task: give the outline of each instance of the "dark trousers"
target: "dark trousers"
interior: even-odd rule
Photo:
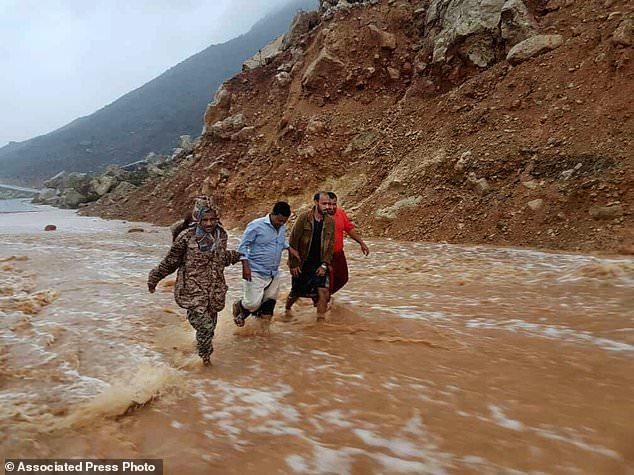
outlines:
[[[328,273],[322,277],[315,274],[321,264],[318,262],[306,262],[302,267],[302,271],[298,277],[292,277],[292,286],[289,294],[289,298],[309,297],[315,297],[318,293],[318,288],[329,288],[329,278]]]

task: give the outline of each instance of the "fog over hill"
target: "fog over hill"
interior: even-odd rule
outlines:
[[[211,46],[176,65],[161,75],[88,116],[79,118],[53,132],[22,142],[8,144],[0,149],[0,181],[32,185],[39,185],[45,179],[62,170],[73,171],[97,171],[109,164],[122,164],[141,159],[149,152],[165,153],[176,146],[179,136],[186,134],[196,136],[201,132],[203,114],[217,87],[224,81],[239,71],[244,60],[250,57],[271,40],[285,32],[298,9],[314,9],[318,3],[314,0],[292,0],[285,7],[261,20],[247,33],[224,43]]]

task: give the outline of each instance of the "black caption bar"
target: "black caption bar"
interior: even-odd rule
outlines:
[[[6,475],[30,473],[31,474],[109,474],[138,474],[163,475],[163,459],[157,459],[4,459],[4,469]]]

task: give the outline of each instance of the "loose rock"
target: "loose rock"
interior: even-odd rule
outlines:
[[[529,59],[559,47],[563,44],[563,36],[559,35],[536,35],[521,42],[514,46],[509,52],[506,59],[512,64],[519,64]]]

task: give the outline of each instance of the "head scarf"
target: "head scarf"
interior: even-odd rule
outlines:
[[[212,197],[202,196],[195,198],[194,203],[194,207],[192,213],[192,217],[195,222],[200,222],[204,214],[208,212],[214,212],[218,218],[219,216],[219,210]]]
[[[196,197],[194,203],[194,207],[192,212],[192,216],[196,224],[195,236],[200,252],[214,252],[220,239],[220,229],[217,225],[213,233],[209,233],[204,230],[200,224],[200,222],[206,213],[212,213],[217,217],[219,217],[219,212],[218,208],[211,197]]]

